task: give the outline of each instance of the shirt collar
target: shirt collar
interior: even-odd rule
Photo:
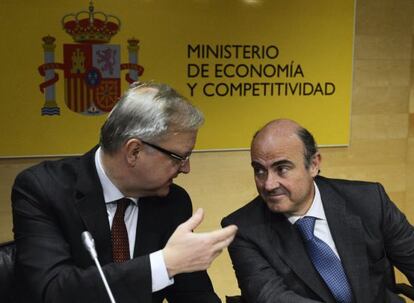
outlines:
[[[311,206],[307,212],[302,216],[287,216],[288,220],[293,224],[298,220],[303,217],[308,216],[314,217],[321,220],[326,220],[326,218],[322,202],[320,193],[318,187],[315,182],[313,182],[315,191],[314,197]]]
[[[101,158],[102,152],[101,147],[100,147],[96,150],[95,155],[95,163],[97,172],[101,185],[103,189],[104,200],[106,204],[111,203],[118,200],[122,198],[124,198],[124,196],[118,188],[114,185],[105,172]],[[138,199],[130,197],[127,198],[131,199],[136,205]]]

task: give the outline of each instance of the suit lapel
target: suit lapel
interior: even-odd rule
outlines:
[[[368,292],[364,290],[365,285],[369,282],[369,274],[368,262],[366,258],[366,247],[362,231],[363,227],[360,218],[354,215],[346,209],[346,202],[341,196],[325,179],[317,178],[316,180],[321,196],[324,209],[330,230],[345,271],[348,277],[356,302],[369,302]]]
[[[270,239],[272,239],[272,244],[275,248],[275,250],[280,256],[302,281],[316,294],[325,302],[335,302],[330,292],[326,286],[322,281],[319,275],[314,268],[306,252],[306,249],[299,233],[296,229],[283,215],[277,214],[269,214],[269,223]]]
[[[101,263],[106,264],[112,261],[112,246],[110,236],[110,229],[101,185],[96,170],[94,159],[96,148],[95,148],[80,158],[78,177],[75,194],[75,204],[85,225],[86,230],[90,232],[95,241],[95,244],[98,254]]]

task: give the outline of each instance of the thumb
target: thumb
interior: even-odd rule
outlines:
[[[187,221],[181,224],[181,227],[185,230],[190,232],[192,231],[200,225],[202,221],[204,216],[204,212],[202,208],[199,208]]]

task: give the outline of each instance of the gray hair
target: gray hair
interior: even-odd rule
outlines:
[[[111,111],[101,129],[100,141],[100,145],[105,152],[110,153],[114,153],[128,140],[132,138],[137,138],[147,141],[153,142],[159,140],[169,133],[175,132],[196,130],[204,123],[204,115],[186,99],[169,86],[161,83],[147,82],[134,82]]]

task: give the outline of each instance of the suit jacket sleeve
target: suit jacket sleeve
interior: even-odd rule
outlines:
[[[174,277],[175,283],[171,287],[171,291],[167,294],[167,298],[169,303],[183,303],[187,302],[189,303],[193,302],[206,303],[220,303],[221,301],[215,293],[213,287],[209,278],[206,271],[203,271],[186,274],[181,274]]]
[[[229,252],[243,298],[252,303],[271,303],[275,302],[292,303],[302,303],[319,302],[301,296],[285,286],[283,279],[264,256],[260,250],[249,238],[245,231],[245,227],[240,227],[235,238],[229,247]],[[227,226],[231,224],[236,224],[226,217],[222,222],[222,226]]]
[[[383,213],[382,232],[384,236],[384,241],[385,251],[392,264],[398,268],[408,279],[411,285],[414,285],[414,228],[407,220],[405,216],[388,197],[382,185],[378,184],[378,190],[383,206]]]

